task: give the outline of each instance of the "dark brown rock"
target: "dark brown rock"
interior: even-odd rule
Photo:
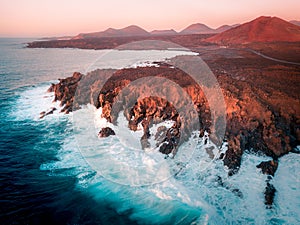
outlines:
[[[41,119],[48,115],[53,114],[55,110],[58,110],[54,107],[53,107],[48,111],[44,111],[40,113],[40,119]]]
[[[225,136],[228,141],[228,149],[223,158],[225,164],[229,169],[229,175],[236,173],[241,165],[241,158],[245,150],[270,156],[275,159],[295,149],[300,143],[300,135],[299,78],[300,71],[298,66],[280,65],[251,56],[243,55],[246,57],[233,60],[220,57],[214,58],[209,58],[207,62],[217,77],[225,99],[226,105],[227,123]],[[132,81],[145,77],[157,76],[169,79],[178,84],[188,93],[196,107],[199,115],[200,135],[203,136],[205,130],[209,133],[212,124],[209,105],[200,87],[186,74],[178,69],[163,64],[159,67],[151,67],[117,70],[101,89],[97,89],[99,82],[92,77],[85,77],[86,87],[94,87],[87,90],[82,87],[78,90],[86,100],[79,102],[83,104],[91,100],[90,96],[96,96],[92,103],[103,110],[102,116],[113,123],[117,117],[111,114],[112,106],[120,91]],[[179,118],[174,107],[166,101],[155,97],[139,99],[130,110],[125,107],[132,100],[126,95],[121,101],[123,105],[118,112],[122,110],[129,121],[129,129],[137,130],[137,125],[146,118],[152,123],[157,123],[169,119],[175,121],[178,129],[174,133],[166,132],[167,140],[160,151],[165,152],[174,151],[173,147],[177,148],[179,144],[176,135],[189,128]],[[76,89],[76,84],[82,75],[75,74],[70,78],[62,79],[59,84],[52,85],[49,90],[55,91],[55,100],[60,100],[64,106],[63,111],[68,112],[73,109],[73,96]],[[149,135],[147,132],[149,126],[144,126],[145,139]],[[181,96],[172,92],[176,100],[180,101]],[[105,70],[99,70],[94,73],[102,74]],[[181,140],[186,140],[187,137],[181,136]],[[152,88],[160,88],[164,85],[160,86]],[[128,95],[132,94],[129,89]],[[222,71],[219,69],[222,64]]]
[[[226,129],[225,138],[228,142],[228,149],[220,158],[229,169],[229,176],[237,173],[241,165],[242,156],[245,151],[270,156],[274,160],[257,165],[268,176],[265,192],[265,203],[269,208],[273,203],[276,190],[270,182],[276,171],[278,164],[276,160],[280,157],[290,152],[299,152],[295,147],[300,144],[300,67],[296,64],[285,63],[265,59],[244,48],[252,48],[272,57],[296,62],[300,62],[299,54],[300,48],[298,43],[252,43],[243,47],[237,46],[224,49],[207,47],[202,45],[200,36],[180,36],[176,37],[160,37],[189,47],[193,47],[193,51],[199,52],[202,57],[216,76],[223,94],[226,105]],[[163,154],[175,153],[179,145],[190,136],[190,128],[185,121],[181,121],[175,108],[165,100],[153,97],[141,99],[133,98],[130,88],[122,99],[116,99],[120,94],[132,81],[151,76],[155,76],[165,78],[176,83],[191,97],[199,116],[200,136],[206,139],[205,130],[210,136],[210,141],[214,142],[212,124],[220,119],[211,112],[208,102],[200,86],[187,74],[177,68],[171,68],[165,63],[161,63],[159,67],[143,67],[117,70],[106,83],[102,84],[98,78],[113,71],[97,70],[82,78],[77,73],[70,78],[62,79],[59,84],[51,85],[49,91],[55,92],[55,100],[60,100],[66,113],[77,108],[82,104],[93,103],[97,108],[102,107],[102,116],[114,124],[118,116],[111,112],[116,100],[122,103],[118,108],[117,113],[124,110],[124,114],[128,121],[128,125],[131,130],[137,130],[138,124],[142,122],[144,133],[141,142],[144,149],[149,146],[149,127],[165,120],[173,120],[176,124],[170,129],[162,128],[154,135],[158,146]],[[77,40],[41,43],[32,43],[29,47],[68,47],[91,48],[109,48],[140,39],[130,38],[90,40]],[[177,102],[181,101],[182,96],[174,90],[169,90]],[[227,186],[235,195],[242,196],[240,192],[226,184],[221,179],[220,184]],[[73,98],[75,91],[80,93],[74,106]],[[155,89],[162,89],[167,85],[161,84],[151,87]],[[87,84],[77,88],[79,79]]]
[[[239,136],[235,137],[234,137],[228,141],[228,150],[227,150],[223,159],[224,165],[226,165],[228,167],[230,176],[236,173],[239,169],[241,164],[242,150],[240,146],[240,141]]]
[[[167,133],[167,127],[163,126],[160,126],[160,128],[159,126],[155,135],[155,139],[157,142],[157,146],[156,144],[157,148],[161,142],[162,143],[164,140]]]
[[[278,167],[278,161],[272,160],[268,161],[262,162],[260,164],[255,167],[260,168],[261,168],[262,172],[263,173],[269,175],[274,176],[276,171]]]
[[[73,109],[73,102],[78,83],[81,79],[83,75],[77,72],[74,72],[72,77],[70,77],[63,79],[59,79],[59,83],[55,84],[51,84],[50,89],[49,87],[48,92],[54,92],[54,101],[61,101],[61,106],[64,106],[61,112],[70,113]]]
[[[103,137],[108,137],[112,135],[115,135],[115,132],[109,127],[104,127],[106,128],[102,128],[99,133],[98,136],[98,137],[102,138]]]
[[[271,208],[273,204],[276,191],[275,187],[271,184],[268,182],[264,193],[265,197],[265,203],[268,208]]]

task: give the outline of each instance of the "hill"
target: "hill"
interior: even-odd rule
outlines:
[[[194,24],[193,24],[187,27],[180,32],[180,34],[206,34],[215,33],[217,32],[213,29],[204,24],[198,23]]]
[[[169,30],[154,30],[149,33],[152,35],[174,35],[178,34],[175,30],[171,29]]]
[[[108,28],[107,30],[99,32],[87,33],[82,33],[74,37],[73,39],[93,38],[110,37],[120,37],[139,36],[146,36],[151,35],[147,31],[135,25],[133,25],[120,29]]]
[[[216,33],[220,33],[228,30],[235,27],[239,26],[241,24],[236,24],[234,25],[223,25],[219,27],[216,29],[215,28]]]
[[[215,35],[206,39],[207,42],[215,43],[220,44],[244,44],[258,42],[296,42],[300,41],[300,27],[298,26],[276,17],[269,17],[264,16],[257,18],[252,21],[248,22],[236,27]]]

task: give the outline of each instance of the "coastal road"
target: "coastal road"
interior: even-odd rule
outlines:
[[[249,51],[253,53],[266,59],[267,59],[278,62],[283,63],[296,65],[300,65],[300,63],[292,62],[284,60],[282,60],[270,57],[263,54],[254,50],[250,49],[248,49]]]

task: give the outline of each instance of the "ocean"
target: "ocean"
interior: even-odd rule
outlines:
[[[180,167],[180,172],[173,174],[168,172],[168,164],[164,164],[166,173],[162,175],[164,179],[142,185],[132,185],[136,180],[136,174],[146,173],[148,181],[154,178],[145,172],[145,168],[155,168],[156,159],[160,162],[165,159],[150,151],[146,158],[143,153],[129,149],[124,141],[131,137],[130,142],[138,142],[141,133],[131,133],[129,137],[124,129],[125,119],[120,116],[118,125],[114,127],[117,135],[97,142],[97,146],[101,151],[87,159],[86,153],[94,147],[91,136],[106,122],[99,118],[101,111],[89,104],[76,112],[67,115],[57,112],[39,120],[39,113],[54,106],[60,108],[59,103],[53,103],[53,94],[47,92],[48,87],[59,78],[65,78],[77,71],[85,74],[97,68],[120,68],[126,66],[147,65],[148,61],[165,59],[183,53],[179,51],[126,51],[63,49],[27,49],[24,44],[34,39],[9,39],[1,38],[0,43],[0,148],[1,152],[0,159],[1,170],[0,179],[0,224],[7,224],[220,224],[300,224],[300,194],[299,155],[291,153],[279,159],[279,167],[272,181],[277,190],[273,209],[267,209],[264,204],[264,191],[267,177],[260,172],[256,165],[271,158],[248,153],[244,154],[241,168],[238,174],[228,177],[222,162],[218,160],[211,160],[204,151],[205,144],[200,140],[192,138],[181,146],[182,149],[196,148],[190,160]],[[120,162],[135,165],[134,170],[122,171],[112,159],[116,159]],[[219,186],[217,177],[222,177],[225,185]],[[83,124],[74,124],[74,118]],[[91,126],[90,133],[84,128]],[[100,166],[95,168],[95,160]],[[233,190],[239,190],[238,194]]]

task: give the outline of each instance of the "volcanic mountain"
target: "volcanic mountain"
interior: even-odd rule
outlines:
[[[152,35],[174,35],[178,34],[175,30],[171,29],[169,30],[154,30],[149,33]]]
[[[120,37],[139,36],[146,36],[151,35],[147,31],[135,25],[133,25],[120,29],[108,28],[107,30],[99,32],[89,33],[82,33],[74,37],[73,39],[93,38],[110,37]]]
[[[148,37],[152,35],[153,36],[170,36],[180,34],[186,35],[191,34],[207,34],[220,33],[233,27],[235,26],[224,25],[216,29],[213,29],[204,24],[198,23],[191,25],[187,27],[179,33],[174,30],[175,29],[158,30],[154,30],[150,32],[148,32],[142,28],[138,26],[134,25],[129,26],[121,29],[109,28],[103,31],[97,32],[85,33],[81,33],[71,38],[73,40],[77,39],[96,38],[115,37],[119,38],[126,37]],[[53,40],[57,40],[60,38],[53,38]]]
[[[276,17],[267,17],[263,16],[257,18],[252,21],[248,22],[236,27],[206,39],[206,41],[219,44],[244,44],[256,42],[296,42],[300,41],[300,27],[298,26]]]
[[[223,25],[219,27],[216,29],[215,28],[216,33],[220,33],[228,30],[235,27],[239,26],[241,24],[236,24],[234,25]]]
[[[217,32],[213,29],[204,24],[198,23],[194,24],[193,24],[187,27],[180,32],[180,34],[204,34],[215,33]]]

